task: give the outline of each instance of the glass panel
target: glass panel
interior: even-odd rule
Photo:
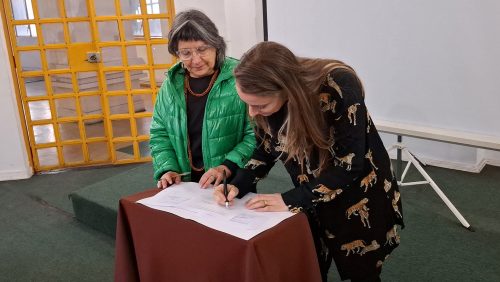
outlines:
[[[42,96],[46,96],[47,94],[46,86],[44,77],[26,77],[28,78],[24,78],[24,84],[26,92],[27,97]]]
[[[93,120],[85,122],[85,133],[87,138],[104,137],[106,136],[105,132],[104,123],[102,119],[93,119]]]
[[[71,74],[67,73],[69,74],[56,74],[49,76],[51,77],[51,81],[53,94],[71,93],[75,92],[73,90],[72,78],[71,80]]]
[[[114,143],[115,149],[115,153],[117,161],[118,160],[122,160],[133,159],[134,152],[133,149],[133,143],[131,142],[122,142],[118,143]]]
[[[156,69],[154,70],[155,74],[155,78],[157,87],[160,87],[164,80],[165,80],[168,69]]]
[[[77,116],[76,106],[76,102],[75,98],[66,98],[62,99],[56,99],[55,101],[56,111],[57,117],[72,117]]]
[[[168,64],[172,63],[172,56],[168,51],[168,45],[166,44],[156,44],[152,45],[152,51],[154,64]]]
[[[100,79],[99,78],[98,73],[94,71],[90,71],[92,72],[78,72],[77,75],[78,86],[80,93],[84,92],[97,91],[98,89],[99,84],[98,84]]]
[[[30,25],[15,25],[16,39],[17,45],[20,46],[31,46],[38,45],[38,42],[36,30],[34,23]]]
[[[51,119],[52,117],[51,115],[49,102],[46,100],[42,101],[36,101],[28,102],[28,106],[31,118],[32,121],[48,119]]]
[[[19,20],[34,19],[34,16],[31,1],[26,1],[12,0],[7,2],[7,3],[11,3],[11,8],[13,17],[15,20]]]
[[[82,115],[102,114],[101,96],[83,96],[81,97],[80,98],[80,105],[82,113]]]
[[[149,76],[150,71],[146,69],[144,70],[136,70],[130,71],[131,77],[131,88],[132,90],[147,89],[151,89],[150,81]]]
[[[120,0],[120,4],[122,12],[122,15],[128,15],[141,14],[140,1],[138,0]]]
[[[101,55],[102,61],[105,66],[123,66],[122,58],[121,53],[121,47],[102,47],[101,50]]]
[[[41,24],[44,42],[46,44],[61,44],[65,43],[64,40],[63,24],[59,23],[50,23],[46,24]]]
[[[147,14],[156,14],[165,13],[167,12],[166,1],[160,0],[162,1],[156,0],[146,0],[147,12]]]
[[[123,20],[123,25],[125,33],[125,38],[127,41],[136,40],[142,39],[144,36],[142,20],[140,19],[136,19],[138,20]]]
[[[146,70],[133,70],[129,72],[130,75],[130,79],[131,89],[137,89],[150,88],[149,85],[148,71]]]
[[[67,17],[86,17],[88,16],[87,9],[87,0],[65,0],[65,6]]]
[[[108,146],[107,143],[103,142],[92,142],[94,143],[89,143],[87,144],[91,162],[92,161],[102,161],[107,160],[110,158],[108,150]]]
[[[63,123],[59,124],[59,129],[60,137],[62,141],[73,140],[80,140],[81,138],[79,129],[78,122],[70,122],[68,123]]]
[[[102,41],[118,41],[120,40],[117,23],[116,21],[104,21],[102,22],[98,22],[98,29],[101,42]]]
[[[112,72],[105,72],[107,91],[113,91],[126,90],[126,87],[124,79],[125,79],[124,72],[120,71],[116,71]]]
[[[20,63],[22,71],[38,71],[42,69],[40,51],[36,50],[32,51],[20,51],[19,53]]]
[[[38,0],[38,9],[39,17],[42,18],[59,18],[61,17],[59,12],[58,5],[58,0]],[[25,1],[28,2],[30,1]]]
[[[152,113],[153,109],[152,94],[133,94],[134,100],[134,108],[135,112],[139,112],[143,111]],[[141,101],[141,103],[137,103],[137,99]]]
[[[146,96],[144,95],[132,95],[133,103],[133,108],[134,112],[141,112],[145,111],[145,103],[142,96]]]
[[[168,24],[167,20],[163,19],[149,19],[149,24],[150,34],[151,38],[165,38],[166,40],[169,30]]]
[[[127,114],[129,113],[128,106],[128,99],[127,95],[122,95],[118,96],[108,96],[108,100],[109,112],[111,114]]]
[[[32,33],[30,29],[30,25],[17,25],[15,26],[16,34],[19,36],[32,36]]]
[[[83,162],[84,158],[83,157],[82,145],[78,144],[73,144],[71,145],[64,145],[62,149],[64,159],[65,163],[72,163]]]
[[[106,1],[94,1],[96,16],[112,16],[116,15],[115,6],[114,1],[104,0]]]
[[[141,89],[151,89],[153,88],[154,80],[154,76],[155,70],[153,69],[154,70],[149,70],[146,72],[146,76],[142,79],[141,80]],[[161,83],[160,84],[161,86]]]
[[[53,147],[49,148],[47,148],[37,149],[37,152],[40,166],[51,166],[58,165],[58,157],[57,148]]]
[[[142,65],[146,65],[147,63],[147,50],[146,45],[133,45],[131,46],[127,46],[126,48],[128,60],[128,65],[131,66]]]
[[[140,141],[139,144],[140,157],[150,157],[151,155],[150,153],[149,140],[145,140],[147,141]]]
[[[91,38],[90,25],[88,22],[71,22],[67,24],[69,24],[69,28],[70,38],[72,43],[85,42],[91,42]]]
[[[149,132],[151,121],[151,117],[146,117],[142,118],[137,118],[136,120],[137,130],[138,136],[143,135],[149,136]]]
[[[69,68],[68,61],[67,50],[65,49],[47,49],[46,52],[46,58],[49,71],[51,69],[60,69]]]
[[[131,137],[131,133],[130,122],[127,118],[123,120],[111,120],[112,126],[113,137]]]
[[[55,139],[54,128],[52,124],[49,124],[45,125],[34,125],[33,128],[34,133],[35,137],[35,143],[37,144],[41,144],[55,142]]]

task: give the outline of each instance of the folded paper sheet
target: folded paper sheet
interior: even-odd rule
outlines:
[[[251,192],[241,199],[235,199],[233,205],[228,208],[218,205],[214,200],[212,196],[213,192],[213,188],[201,189],[198,183],[190,182],[174,185],[161,191],[154,196],[136,201],[139,203],[155,209],[168,212],[184,218],[193,220],[210,228],[247,240],[264,231],[271,228],[294,214],[290,212],[257,212],[246,209],[244,205],[246,201],[256,195]]]

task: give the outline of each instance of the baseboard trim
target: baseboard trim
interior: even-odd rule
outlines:
[[[464,171],[468,172],[479,173],[483,169],[486,164],[491,164],[487,160],[483,159],[483,160],[477,163],[471,164],[473,163],[462,163],[443,160],[438,160],[429,158],[421,157],[420,158],[417,154],[417,158],[424,163],[433,166],[450,169]],[[390,155],[391,159],[396,159],[396,153],[391,151]],[[407,157],[403,155],[402,160],[407,161]]]
[[[498,159],[491,159],[485,158],[487,159],[483,159],[484,163],[483,168],[484,166],[485,165],[489,165],[496,166],[500,167],[500,160]]]
[[[481,171],[486,164],[481,162],[479,163],[472,164],[464,163],[460,163],[448,161],[429,159],[425,158],[421,160],[430,165],[443,168],[444,168],[469,172],[478,173]]]
[[[30,178],[33,174],[31,170],[3,170],[5,171],[0,171],[0,181],[17,180],[21,179],[25,179]]]

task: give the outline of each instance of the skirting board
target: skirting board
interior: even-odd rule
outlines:
[[[5,171],[0,171],[0,181],[17,180],[30,178],[33,174],[31,170],[3,170]]]
[[[484,167],[486,165],[500,166],[500,161],[492,159],[483,159],[475,163],[454,162],[450,161],[442,160],[438,160],[424,157],[420,157],[417,155],[417,159],[428,165],[444,168],[458,170],[475,173],[479,173]],[[389,155],[391,159],[395,160],[397,159],[396,155],[396,151],[392,151]],[[403,161],[407,161],[407,157],[403,154],[402,159]]]

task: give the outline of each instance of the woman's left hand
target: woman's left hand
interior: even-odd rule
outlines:
[[[231,175],[231,171],[224,165],[220,165],[218,166],[210,169],[203,174],[199,181],[201,188],[206,188],[211,184],[215,185],[216,186],[223,182],[223,172],[225,169],[226,173],[226,178],[229,178]]]
[[[277,193],[278,194],[259,194],[252,198],[246,202],[245,206],[249,209],[257,211],[272,211],[276,212],[281,211],[288,211],[288,207],[285,204],[282,198],[281,194]]]

